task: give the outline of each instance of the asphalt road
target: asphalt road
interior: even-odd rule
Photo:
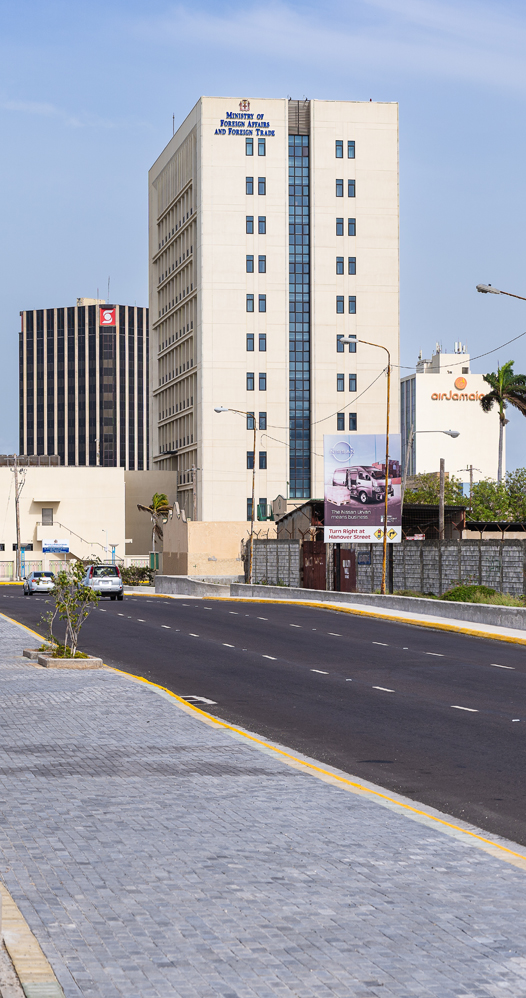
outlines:
[[[526,845],[525,773],[526,753],[526,651],[520,646],[308,607],[247,602],[162,598],[139,594],[125,597],[124,603],[102,600],[83,628],[81,646],[111,665],[152,680],[227,721],[236,723],[317,759]],[[19,586],[1,586],[0,611],[38,630],[46,597],[24,597]],[[212,703],[190,699],[202,697]]]

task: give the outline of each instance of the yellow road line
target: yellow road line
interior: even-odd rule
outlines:
[[[112,667],[113,671],[137,682],[141,682],[159,690],[173,698],[188,713],[198,715],[199,719],[212,726],[225,729],[265,749],[276,753],[289,765],[300,769],[307,770],[317,777],[363,795],[370,795],[413,814],[427,819],[463,835],[469,836],[476,844],[481,843],[481,847],[492,847],[488,851],[513,864],[526,870],[526,856],[476,833],[413,806],[397,800],[382,792],[372,789],[350,779],[331,772],[310,762],[300,759],[292,754],[236,727],[218,719],[188,702],[170,690],[141,676],[137,676]],[[499,854],[493,851],[499,849]]]
[[[429,628],[436,630],[448,631],[493,640],[526,645],[526,635],[524,638],[480,631],[473,628],[435,621],[429,621],[412,618],[403,618],[395,614],[387,614],[384,610],[380,613],[369,610],[363,610],[353,607],[344,607],[336,604],[303,600],[276,599],[260,597],[232,597],[210,596],[202,599],[228,602],[263,603],[297,606],[307,606],[322,609],[328,609],[344,613]]]

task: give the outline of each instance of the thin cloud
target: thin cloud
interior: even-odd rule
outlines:
[[[257,61],[259,51],[265,60],[286,58],[288,64],[311,62],[319,69],[359,74],[376,70],[380,76],[392,73],[469,81],[522,92],[526,90],[526,76],[523,53],[526,42],[526,18],[519,16],[502,4],[461,3],[456,5],[430,0],[356,0],[351,4],[344,2],[313,6],[278,3],[226,9],[221,13],[180,4],[161,17],[142,19],[129,25],[133,33],[170,47],[191,40],[201,49],[211,47],[219,54],[234,51],[243,59],[243,46],[247,44],[245,55]]]
[[[77,128],[98,128],[111,129],[133,127],[133,128],[142,127],[150,128],[152,123],[134,120],[128,120],[117,122],[88,113],[79,116],[75,116],[64,110],[50,103],[22,100],[0,99],[0,109],[12,112],[54,118],[61,121],[67,126]]]

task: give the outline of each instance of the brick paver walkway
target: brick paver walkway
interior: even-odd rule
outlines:
[[[313,998],[526,996],[526,872],[499,860],[477,848],[287,766],[275,754],[264,753],[224,730],[212,728],[179,709],[176,702],[110,671],[76,672],[38,670],[19,657],[29,638],[24,630],[0,617],[0,862],[4,880],[46,953],[67,995],[111,998]]]

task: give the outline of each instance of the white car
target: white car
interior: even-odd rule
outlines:
[[[88,567],[84,580],[84,584],[90,587],[101,597],[109,597],[113,600],[123,600],[123,583],[118,566],[106,565],[92,565]]]
[[[35,571],[30,573],[24,581],[23,591],[25,596],[40,592],[49,592],[54,588],[55,578],[52,572],[45,572]]]

